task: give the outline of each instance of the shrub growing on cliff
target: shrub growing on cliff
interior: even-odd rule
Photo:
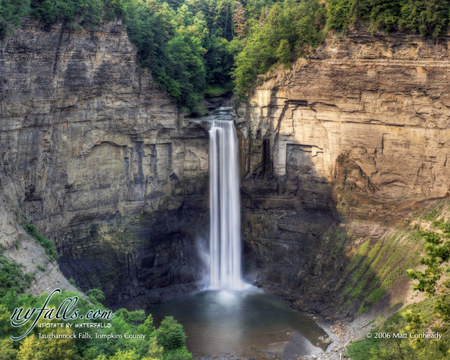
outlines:
[[[105,299],[105,297],[103,291],[99,289],[91,289],[85,292],[85,293],[88,297],[93,303],[100,303],[104,301]]]
[[[48,239],[44,236],[38,232],[35,226],[31,224],[25,224],[23,227],[27,233],[40,243],[45,250],[45,251],[49,256],[51,260],[56,260],[54,259],[58,258],[58,254],[56,250],[54,242],[52,240]]]
[[[410,305],[387,320],[377,328],[373,330],[367,339],[354,342],[349,345],[347,355],[353,360],[387,359],[413,359],[422,360],[447,358],[450,340],[448,322],[450,318],[450,281],[448,277],[450,270],[448,263],[450,256],[450,230],[445,226],[448,222],[441,219],[433,222],[436,227],[444,229],[443,234],[432,232],[419,231],[419,235],[426,241],[426,252],[420,262],[427,267],[423,270],[408,270],[409,276],[417,281],[413,288],[427,294],[427,300]],[[441,334],[441,338],[425,338],[410,336],[409,334],[431,333],[430,332]],[[388,334],[388,338],[376,338],[375,333],[383,333]],[[393,334],[406,334],[406,338],[400,338]]]
[[[12,29],[20,25],[24,16],[27,16],[30,10],[30,0],[0,0],[0,40],[3,40]]]
[[[16,262],[7,258],[3,255],[0,255],[0,298],[6,295],[7,292],[11,289],[17,292],[21,292],[25,290],[30,284],[34,276],[22,272],[24,266]]]
[[[46,25],[50,25],[60,21],[75,28],[75,23],[90,30],[99,25],[102,20],[103,14],[104,4],[103,0],[31,0],[32,15]]]

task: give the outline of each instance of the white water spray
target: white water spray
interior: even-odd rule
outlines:
[[[240,215],[238,143],[233,121],[213,120],[209,131],[210,139],[210,255],[210,289],[225,289],[240,290],[246,287],[241,278],[241,258]]]

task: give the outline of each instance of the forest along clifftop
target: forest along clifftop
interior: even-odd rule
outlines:
[[[1,44],[0,53],[1,114],[0,119],[1,188],[9,204],[25,214],[38,230],[56,241],[60,266],[66,276],[73,279],[83,289],[102,288],[110,302],[149,293],[151,289],[176,284],[191,284],[199,272],[194,242],[198,229],[208,229],[208,137],[204,127],[185,121],[169,96],[155,85],[150,73],[137,64],[135,47],[131,44],[121,23],[111,23],[101,26],[96,32],[70,31],[56,25],[46,32],[37,23],[27,22]]]
[[[280,67],[266,77],[251,93],[248,101],[239,110],[242,118],[240,128],[247,154],[243,168],[246,175],[242,183],[243,227],[247,255],[258,269],[258,284],[296,301],[299,307],[325,311],[334,305],[345,314],[352,313],[366,300],[362,297],[352,298],[348,306],[349,295],[338,297],[360,278],[345,278],[348,263],[362,244],[369,240],[367,252],[374,247],[388,245],[403,220],[409,223],[412,213],[423,208],[431,199],[448,198],[450,171],[450,84],[449,37],[427,40],[414,36],[398,34],[384,35],[360,32],[328,38],[309,59],[298,59],[289,70]],[[374,273],[366,290],[368,295],[384,281]],[[398,259],[407,258],[408,248],[397,245]],[[398,278],[406,281],[406,269],[401,268]]]

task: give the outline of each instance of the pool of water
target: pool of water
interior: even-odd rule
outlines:
[[[300,355],[320,353],[327,348],[328,340],[325,332],[308,316],[290,308],[288,303],[275,296],[267,294],[257,289],[251,289],[244,291],[205,291],[185,296],[172,301],[151,307],[148,311],[153,314],[156,325],[160,322],[164,316],[173,315],[183,326],[187,335],[187,345],[190,351],[197,355],[206,356],[214,356],[227,354],[258,359],[270,358],[275,355],[284,360],[298,359]]]

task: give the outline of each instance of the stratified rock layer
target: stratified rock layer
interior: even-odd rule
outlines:
[[[208,139],[202,126],[185,122],[168,95],[157,87],[149,73],[137,64],[136,52],[120,22],[107,24],[95,32],[69,31],[57,26],[49,30],[41,29],[36,23],[27,23],[0,46],[0,182],[2,191],[8,195],[10,203],[19,205],[41,232],[55,239],[61,257],[59,262],[63,272],[85,288],[99,287],[105,290],[111,302],[145,293],[149,289],[163,287],[169,284],[192,282],[199,266],[194,244],[195,237],[207,226],[207,153]]]
[[[259,283],[288,294],[310,300],[325,299],[343,268],[345,260],[333,255],[328,240],[336,223],[357,220],[352,226],[353,235],[360,238],[379,237],[418,202],[448,196],[450,181],[450,70],[448,37],[430,41],[404,35],[376,36],[358,33],[343,37],[330,37],[308,60],[300,59],[288,70],[278,69],[268,76],[262,84],[256,87],[243,111],[248,122],[240,124],[248,152],[243,185],[244,229],[248,252],[261,267]],[[377,229],[377,234],[371,234],[371,229]],[[384,224],[384,229],[374,223]]]

